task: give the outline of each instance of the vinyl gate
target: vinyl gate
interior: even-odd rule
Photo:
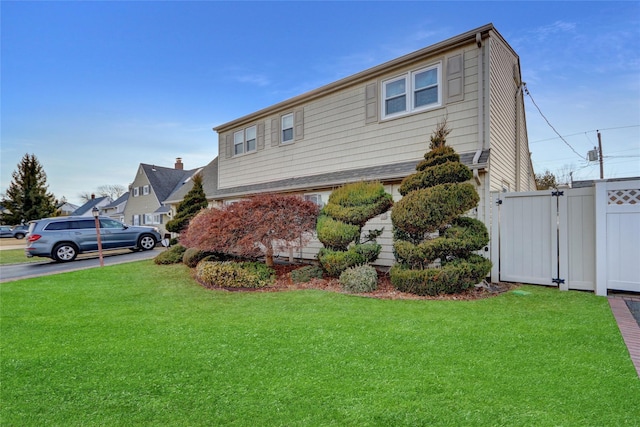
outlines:
[[[640,180],[617,182],[598,182],[594,187],[518,193],[493,193],[492,232],[491,250],[493,263],[492,281],[502,281],[557,286],[561,289],[590,290],[605,296],[608,289],[619,289],[640,292]]]

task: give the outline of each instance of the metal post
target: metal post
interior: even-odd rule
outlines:
[[[97,240],[99,257],[100,267],[104,267],[103,253],[102,248],[101,236],[100,231],[99,215],[99,211],[95,206],[92,210],[92,213],[94,217],[97,236]]]

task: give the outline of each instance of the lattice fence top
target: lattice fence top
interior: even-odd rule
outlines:
[[[607,194],[608,198],[608,205],[633,205],[640,204],[640,189],[620,189],[618,190],[609,190]]]

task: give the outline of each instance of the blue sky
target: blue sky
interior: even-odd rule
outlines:
[[[78,204],[78,195],[108,184],[128,185],[134,178],[140,162],[172,167],[176,157],[182,157],[187,169],[205,165],[217,155],[217,137],[212,127],[491,22],[520,56],[523,77],[531,96],[525,99],[529,142],[536,173],[549,169],[558,175],[573,169],[575,179],[598,179],[599,165],[584,159],[597,142],[596,129],[602,132],[605,178],[640,176],[640,1],[612,2],[426,2],[248,2],[184,1],[40,2],[1,1],[1,131],[0,193],[5,192],[24,153],[36,154],[47,174],[50,192]],[[560,139],[547,120],[564,139]],[[546,120],[532,102],[533,98]]]

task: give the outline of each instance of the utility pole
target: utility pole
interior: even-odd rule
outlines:
[[[598,144],[599,159],[600,167],[600,179],[604,179],[603,164],[603,155],[602,146],[601,135],[599,131],[600,130],[597,130]]]

